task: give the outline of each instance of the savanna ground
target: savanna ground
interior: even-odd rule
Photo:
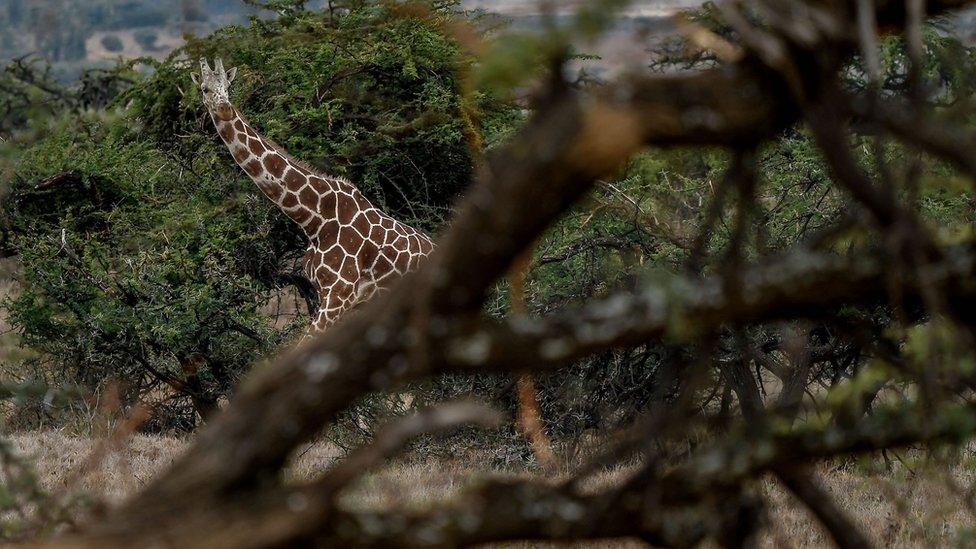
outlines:
[[[0,307],[0,360],[9,359],[16,348],[11,331],[10,327],[7,321],[7,312]],[[11,296],[14,288],[14,282],[11,277],[14,266],[13,261],[0,261],[0,299],[5,299]]]
[[[976,464],[969,457],[945,468],[930,461],[924,466],[918,456],[891,454],[887,465],[881,460],[835,462],[818,466],[819,476],[844,510],[858,518],[867,534],[878,544],[886,547],[963,546],[971,543],[976,509],[970,487],[976,479]],[[117,503],[144,486],[153,475],[170,464],[188,444],[187,438],[156,435],[136,435],[124,441],[95,463],[89,461],[103,439],[70,435],[60,430],[18,433],[11,438],[19,453],[34,459],[41,485],[54,493],[76,493],[94,502]],[[529,475],[535,472],[481,468],[477,455],[465,458],[429,460],[416,456],[399,460],[368,476],[346,494],[344,503],[351,508],[366,509],[403,505],[421,508],[455,494],[486,477]],[[832,547],[814,518],[775,482],[767,481],[762,485],[773,505],[767,519],[771,526],[760,540],[763,547]],[[309,480],[330,466],[341,451],[328,442],[318,442],[303,449],[290,465],[287,474],[295,480]],[[627,468],[607,469],[591,481],[595,487],[609,485]],[[614,547],[643,546],[639,543],[612,542]]]
[[[965,545],[973,541],[976,505],[976,460],[968,454],[962,459],[891,453],[880,459],[845,460],[822,464],[816,469],[826,488],[846,512],[858,518],[865,532],[879,545],[890,547]],[[94,421],[86,425],[75,425],[73,429],[87,434],[70,433],[67,429],[18,432],[9,438],[17,452],[33,462],[40,485],[54,495],[77,497],[93,509],[121,502],[145,486],[153,476],[170,465],[189,443],[191,436],[135,435],[114,440],[111,428]],[[486,478],[536,475],[538,471],[483,467],[484,460],[473,453],[464,457],[427,459],[416,454],[393,462],[354,485],[344,497],[344,504],[353,509],[377,509],[402,506],[419,508],[450,497]],[[796,501],[780,484],[768,479],[762,485],[772,505],[766,518],[771,526],[760,539],[761,547],[833,547],[832,543],[808,509]],[[331,466],[344,451],[324,439],[304,447],[292,461],[286,473],[294,481],[310,480]],[[0,311],[0,359],[20,352]],[[10,296],[14,288],[12,262],[0,263],[0,298]],[[589,482],[595,487],[612,485],[629,467],[606,469]],[[571,546],[641,547],[639,542],[609,541],[605,543],[579,543]],[[546,544],[507,544],[505,547],[538,547]]]
[[[885,455],[883,459],[844,460],[819,465],[819,477],[842,508],[857,519],[874,542],[884,547],[964,546],[973,541],[976,512],[976,461],[966,448],[967,458],[955,459],[913,453]],[[75,497],[93,509],[121,502],[144,487],[154,475],[169,466],[189,444],[191,436],[137,435],[114,439],[112,429],[94,420],[86,425],[76,425],[74,430],[87,431],[86,435],[71,433],[64,429],[17,432],[9,438],[17,452],[33,462],[41,486],[52,494]],[[344,496],[344,504],[351,509],[379,509],[397,506],[420,508],[449,498],[485,478],[536,475],[537,470],[485,467],[480,456],[472,454],[463,457],[430,459],[417,454],[395,461],[363,479]],[[768,478],[762,486],[772,505],[766,519],[770,526],[759,540],[762,547],[833,547],[817,520],[778,483]],[[332,465],[344,452],[329,441],[324,440],[305,446],[291,462],[286,474],[294,481],[311,480]],[[602,471],[589,482],[593,487],[610,486],[630,467],[617,467]],[[20,352],[0,315],[0,358]],[[0,264],[4,277],[0,283],[0,298],[13,293],[12,263]],[[580,543],[567,546],[642,547],[642,543],[615,540],[602,543]],[[519,543],[504,547],[538,547],[550,545]],[[559,472],[551,480],[558,482]]]

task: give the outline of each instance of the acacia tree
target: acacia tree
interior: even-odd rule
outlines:
[[[149,486],[103,519],[54,544],[104,547],[153,542],[180,545],[280,546],[290,544],[381,546],[465,545],[503,540],[637,537],[659,545],[688,547],[710,537],[724,545],[743,545],[756,534],[765,500],[753,487],[760,476],[770,472],[810,508],[840,546],[863,547],[871,542],[820,486],[808,467],[823,458],[908,445],[964,441],[976,433],[976,410],[965,396],[975,380],[965,358],[971,357],[976,252],[969,236],[952,245],[941,242],[917,214],[918,169],[883,169],[875,181],[851,155],[849,129],[853,120],[883,140],[894,136],[917,152],[906,161],[909,168],[928,155],[948,162],[970,179],[976,174],[971,152],[975,137],[928,104],[920,76],[922,19],[967,2],[794,2],[759,2],[753,12],[734,2],[719,6],[732,42],[697,28],[692,35],[721,54],[716,67],[694,73],[625,77],[597,91],[583,92],[564,82],[559,69],[535,98],[533,119],[511,142],[488,159],[428,265],[321,337],[252,375],[228,408],[200,433],[190,450]],[[336,494],[417,435],[486,417],[480,409],[460,404],[436,408],[395,424],[307,485],[283,485],[280,472],[290,454],[363,394],[443,373],[548,371],[603,349],[641,345],[651,340],[695,344],[699,355],[672,365],[679,393],[672,404],[654,407],[606,444],[606,451],[563,484],[526,480],[488,482],[452,501],[424,510],[350,511],[337,504]],[[479,311],[492,285],[533,241],[579,198],[646,145],[726,148],[732,159],[719,191],[738,197],[731,238],[720,268],[702,274],[699,269],[537,318],[485,319]],[[774,321],[808,320],[864,329],[850,308],[888,307],[903,330],[937,331],[924,361],[883,339],[870,350],[892,365],[885,380],[913,383],[920,391],[868,416],[859,412],[873,385],[855,382],[826,422],[789,424],[794,402],[763,409],[742,380],[744,361],[714,364],[723,334]],[[757,150],[796,124],[806,125],[829,168],[831,180],[850,197],[851,217],[792,249],[754,260],[744,252],[755,209]],[[679,439],[691,426],[707,424],[696,398],[714,365],[728,379],[751,417],[685,454],[668,455],[658,441]],[[909,71],[902,94],[878,94],[874,28],[905,32]],[[593,494],[579,485],[594,469],[636,453],[642,454],[641,465],[618,485]],[[873,84],[854,94],[841,85],[858,53]],[[707,224],[695,240],[708,243]]]
[[[490,126],[519,118],[515,105],[484,94],[463,93],[457,74],[472,61],[443,30],[462,15],[454,2],[441,2],[420,16],[378,2],[352,2],[339,13],[305,10],[303,1],[273,2],[281,17],[257,20],[249,27],[228,26],[207,37],[191,40],[141,79],[125,66],[116,71],[90,71],[71,89],[56,83],[38,60],[15,60],[0,77],[0,132],[16,137],[20,154],[3,176],[4,193],[0,201],[0,257],[19,255],[22,264],[21,291],[9,304],[11,319],[25,346],[37,351],[26,368],[19,364],[4,368],[4,375],[57,385],[78,384],[96,393],[109,382],[122,384],[124,405],[134,405],[139,399],[164,399],[148,428],[189,429],[213,411],[247,369],[304,329],[303,322],[319,300],[299,267],[307,244],[299,230],[270,204],[230,160],[190,80],[191,59],[219,56],[237,60],[242,73],[233,99],[264,131],[294,154],[330,172],[353,178],[372,201],[400,218],[433,231],[472,172],[472,153],[495,133]],[[46,129],[40,137],[26,136],[35,125]],[[39,403],[41,418],[49,410]]]

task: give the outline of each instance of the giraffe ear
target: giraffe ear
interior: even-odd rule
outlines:
[[[226,74],[227,78],[227,84],[229,85],[233,82],[236,77],[237,71],[237,67],[232,67],[234,68],[229,69]]]
[[[196,73],[191,72],[190,77],[191,75],[191,79],[195,85],[199,86],[199,81],[198,77]]]

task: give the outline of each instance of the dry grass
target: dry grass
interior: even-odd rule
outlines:
[[[841,467],[822,465],[819,472],[827,487],[843,509],[857,521],[879,547],[971,546],[974,541],[972,524],[975,517],[963,492],[973,486],[974,476],[971,466],[947,466],[933,463],[913,472],[899,463],[889,471],[871,471],[855,465]],[[810,513],[776,483],[768,480],[763,487],[773,506],[770,518],[771,527],[762,544],[767,547],[830,547],[829,541]],[[951,477],[944,473],[952,470]]]
[[[14,336],[10,331],[10,327],[7,321],[7,313],[5,308],[0,306],[0,364],[10,359],[17,348]],[[0,305],[8,298],[12,296],[15,289],[15,284],[12,278],[12,274],[14,269],[14,263],[9,260],[0,260]]]
[[[889,470],[878,460],[822,465],[817,471],[841,506],[856,519],[878,545],[887,547],[966,546],[976,544],[976,489],[976,463],[966,460],[949,465],[944,461],[915,459],[922,465],[897,461]],[[117,503],[146,484],[154,475],[167,467],[189,443],[177,437],[136,435],[89,470],[83,466],[98,442],[90,438],[72,436],[65,431],[37,431],[14,434],[10,438],[20,453],[34,460],[41,484],[52,493],[83,493],[109,504]],[[415,459],[394,463],[365,478],[344,496],[345,506],[362,509],[394,506],[422,507],[452,496],[488,475],[513,475],[509,472],[486,470],[476,460],[423,460]],[[764,547],[830,547],[830,542],[811,515],[771,478],[761,485],[772,505],[768,515],[769,526],[760,543]],[[332,445],[321,442],[302,448],[293,460],[287,475],[296,481],[313,478],[328,468],[342,452]],[[14,334],[10,334],[4,311],[0,306],[0,364],[15,360],[18,353]],[[0,262],[0,302],[16,290],[11,278],[15,264]],[[598,474],[591,481],[593,488],[611,484],[628,472],[623,467]],[[582,547],[640,547],[638,542],[617,541],[576,545]],[[536,547],[540,544],[505,544],[505,547]]]
[[[50,492],[80,491],[111,504],[117,502],[146,484],[154,474],[171,463],[185,446],[185,441],[172,437],[138,435],[130,439],[119,451],[112,453],[101,463],[92,468],[72,486],[67,485],[68,481],[75,477],[97,444],[94,439],[69,436],[59,431],[37,431],[11,435],[11,441],[21,454],[33,460],[41,485]]]
[[[967,506],[965,493],[976,481],[973,464],[964,462],[949,466],[942,461],[929,461],[927,465],[895,462],[889,471],[876,461],[821,466],[818,472],[841,506],[856,519],[879,545],[889,547],[968,545],[973,541],[974,512]],[[42,486],[56,492],[81,491],[109,503],[116,503],[145,484],[155,474],[171,463],[188,442],[182,438],[136,435],[116,452],[88,472],[73,486],[65,486],[92,451],[93,440],[70,436],[57,430],[16,434],[11,437],[19,451],[34,459]],[[394,463],[367,477],[345,496],[344,505],[353,508],[378,508],[393,505],[420,507],[452,496],[487,475],[514,474],[480,469],[475,461],[431,461],[415,460]],[[772,504],[769,514],[770,527],[761,541],[762,547],[827,547],[831,544],[810,514],[771,479],[761,485]],[[310,445],[298,453],[289,470],[289,476],[296,480],[309,479],[324,471],[340,454],[337,448],[323,442]],[[596,485],[610,484],[627,472],[623,468],[602,473],[591,481]],[[610,544],[614,547],[637,547],[637,542],[617,542]],[[505,547],[538,547],[534,544],[510,544]],[[951,477],[940,471],[952,470]],[[605,547],[606,543],[589,545]]]

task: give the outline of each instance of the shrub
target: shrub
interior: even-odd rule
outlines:
[[[413,16],[386,5],[366,3],[334,19],[323,13],[297,9],[278,19],[224,29],[209,38],[194,39],[116,100],[125,109],[69,116],[24,153],[13,169],[10,194],[0,202],[0,225],[13,234],[12,245],[23,261],[22,292],[9,306],[13,323],[36,354],[28,366],[33,376],[52,384],[73,382],[95,390],[114,380],[122,382],[124,403],[146,398],[165,399],[152,426],[190,428],[230,391],[244,371],[304,329],[305,305],[283,296],[282,288],[300,283],[299,261],[305,250],[302,236],[239,170],[218,138],[188,75],[198,64],[184,60],[218,56],[241,67],[233,98],[257,126],[297,156],[356,181],[368,196],[400,216],[433,228],[471,175],[472,120],[481,119],[495,129],[519,118],[516,106],[482,95],[463,97],[457,70],[469,61],[440,29],[454,15],[451,5]]]

